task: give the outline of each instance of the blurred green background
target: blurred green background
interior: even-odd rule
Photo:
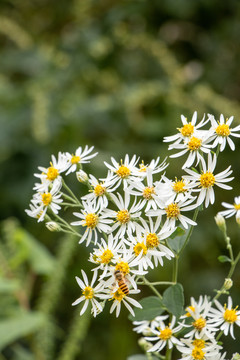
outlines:
[[[160,155],[162,159],[167,155],[167,145],[162,142],[163,137],[175,133],[177,127],[181,126],[180,114],[190,117],[196,109],[200,120],[204,114],[213,113],[217,119],[222,112],[227,117],[235,115],[235,127],[240,123],[240,69],[239,64],[240,2],[236,0],[223,1],[153,0],[149,1],[79,0],[0,0],[0,157],[1,166],[0,181],[1,250],[0,313],[1,360],[36,360],[107,359],[124,360],[130,355],[141,352],[126,311],[122,312],[118,320],[106,312],[93,320],[88,316],[76,317],[79,310],[71,307],[71,303],[79,296],[79,290],[74,278],[82,268],[87,268],[88,250],[78,245],[76,239],[66,239],[62,235],[50,232],[25,214],[24,209],[28,208],[35,179],[33,175],[38,166],[48,166],[51,154],[57,155],[58,151],[74,152],[77,146],[94,145],[99,154],[88,169],[96,176],[104,176],[106,172],[102,163],[112,156],[119,160],[127,153],[140,155],[146,162]],[[186,304],[192,295],[213,294],[212,289],[220,287],[228,271],[228,265],[218,263],[217,257],[226,252],[221,235],[214,222],[214,215],[221,210],[221,201],[233,202],[233,197],[239,195],[239,141],[236,141],[236,152],[227,150],[222,154],[217,170],[222,171],[231,163],[235,178],[232,192],[217,191],[216,204],[199,215],[199,227],[194,230],[193,242],[185,252],[180,268],[180,281],[184,284]],[[236,304],[240,301],[239,266],[235,273],[232,294]],[[239,250],[239,230],[231,218],[229,227],[235,249]],[[177,168],[179,161],[173,159],[167,173],[170,178],[182,174],[181,167]],[[224,344],[229,354],[240,349],[238,343],[228,339]],[[166,267],[161,269],[160,276],[166,279],[170,268],[166,261]],[[151,274],[152,279],[159,279],[159,273]],[[235,334],[240,339],[240,331]],[[146,291],[143,295],[152,295]]]

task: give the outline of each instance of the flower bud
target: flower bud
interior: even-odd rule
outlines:
[[[61,228],[56,222],[52,221],[51,221],[49,222],[48,222],[45,224],[48,230],[53,232],[58,231],[62,230],[61,229]]]
[[[80,171],[76,172],[76,176],[78,181],[82,183],[83,183],[87,182],[89,178],[88,177],[87,173],[86,173],[82,170],[78,170]]]
[[[215,221],[220,230],[225,233],[226,231],[226,223],[224,218],[220,213],[216,213],[218,214],[215,217]]]
[[[152,343],[149,342],[142,337],[142,339],[141,337],[138,341],[139,346],[146,352],[147,351],[153,346]]]
[[[239,353],[235,353],[234,355],[233,353],[232,360],[240,360],[240,354]]]
[[[236,217],[236,221],[239,226],[240,224],[240,217]]]
[[[231,278],[226,278],[224,284],[224,289],[227,290],[228,290],[232,287],[233,283],[233,282]]]

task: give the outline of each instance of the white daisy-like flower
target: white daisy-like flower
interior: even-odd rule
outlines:
[[[138,333],[142,333],[145,336],[150,336],[152,333],[152,329],[155,329],[159,327],[160,320],[161,321],[167,320],[166,319],[170,316],[168,315],[161,315],[156,317],[152,320],[134,321],[133,320],[133,325],[136,326],[132,329]]]
[[[83,281],[78,277],[76,275],[76,280],[82,291],[82,295],[76,300],[72,303],[73,306],[78,304],[84,301],[85,302],[80,312],[81,316],[86,310],[90,302],[92,308],[92,312],[94,317],[102,311],[103,309],[101,303],[95,298],[102,298],[103,292],[102,293],[103,287],[101,283],[99,283],[94,288],[94,284],[97,278],[97,271],[94,271],[92,280],[90,284],[89,283],[86,273],[82,270],[81,270]]]
[[[192,187],[192,185],[189,180],[183,178],[179,179],[176,176],[175,181],[169,179],[165,176],[162,177],[163,183],[162,182],[160,186],[161,186],[160,189],[161,197],[164,197],[169,203],[181,201],[191,197]]]
[[[112,229],[108,224],[112,223],[112,220],[108,218],[108,214],[100,210],[99,210],[98,206],[88,202],[83,202],[83,208],[80,213],[76,212],[72,213],[81,220],[73,222],[72,221],[71,225],[76,226],[80,225],[87,228],[86,229],[79,242],[80,244],[86,240],[86,245],[87,247],[90,243],[94,234],[94,243],[97,244],[97,229],[100,233],[102,232],[106,233]]]
[[[105,277],[107,273],[109,270],[110,265],[111,265],[115,264],[120,255],[119,250],[122,246],[123,245],[123,241],[117,237],[113,237],[113,235],[109,233],[108,238],[106,242],[102,237],[101,242],[101,244],[98,244],[98,248],[93,250],[93,252],[90,256],[90,262],[91,262],[97,265],[97,267],[93,269],[95,270],[99,270],[103,271],[100,277],[100,279]]]
[[[157,203],[158,197],[160,194],[160,189],[158,189],[158,186],[153,185],[153,177],[152,170],[148,168],[146,172],[146,178],[147,182],[145,185],[143,182],[139,181],[134,183],[130,183],[130,185],[125,191],[129,192],[132,195],[137,196],[141,196],[142,200],[141,204],[142,208],[145,207],[144,211],[147,211],[151,209],[157,210]]]
[[[92,154],[89,154],[93,151],[94,147],[95,146],[90,147],[89,149],[87,145],[86,145],[84,149],[81,146],[76,149],[75,154],[71,154],[67,152],[66,155],[67,160],[68,164],[68,169],[66,173],[66,175],[70,174],[70,173],[74,172],[79,169],[81,164],[87,163],[91,162],[89,161],[98,154],[97,152]]]
[[[192,339],[181,339],[182,344],[177,346],[178,351],[183,354],[181,359],[188,360],[212,360],[219,359],[218,355],[222,355],[218,352],[221,350],[221,346],[219,346],[215,340],[216,339],[210,339],[205,336],[197,336],[196,338]]]
[[[187,159],[182,167],[182,169],[188,168],[192,166],[193,164],[198,165],[199,161],[203,161],[203,158],[202,153],[209,153],[210,151],[211,145],[208,144],[211,140],[209,133],[207,132],[208,133],[200,134],[195,134],[197,135],[191,137],[183,143],[181,144],[171,145],[169,146],[169,150],[176,149],[182,150],[181,151],[172,155],[170,155],[170,158],[174,158],[179,157],[187,153],[188,153],[188,155]]]
[[[159,202],[160,209],[156,210],[157,211],[153,210],[148,211],[146,215],[149,216],[157,216],[161,217],[162,215],[166,215],[167,218],[162,228],[165,231],[170,230],[168,231],[175,229],[177,221],[180,221],[184,228],[188,229],[188,224],[193,225],[197,225],[197,223],[191,219],[182,214],[183,211],[190,211],[194,209],[199,205],[195,204],[189,205],[196,199],[195,198],[185,199],[181,201],[170,203]]]
[[[60,191],[62,184],[60,180],[58,179],[59,180],[55,180],[50,191],[42,192],[35,193],[32,200],[33,207],[35,207],[37,213],[38,221],[38,222],[43,221],[46,213],[48,209],[51,209],[53,213],[58,214],[58,212],[61,208],[60,204],[64,200],[62,199],[61,198],[62,194]],[[33,213],[34,215],[35,211],[32,207],[32,215]],[[37,207],[39,207],[38,209],[37,211]]]
[[[115,189],[116,188],[122,183],[123,183],[124,190],[125,189],[129,183],[129,181],[138,181],[139,179],[136,175],[138,170],[136,166],[138,162],[139,159],[137,159],[135,154],[130,161],[129,156],[130,155],[126,154],[124,160],[125,161],[121,160],[120,164],[112,157],[111,156],[112,165],[105,162],[104,163],[111,172],[108,175],[106,179],[100,179],[103,180],[108,181],[111,185],[115,185]]]
[[[159,325],[157,329],[152,329],[152,334],[156,336],[150,337],[146,337],[144,338],[148,341],[153,341],[158,340],[156,344],[155,344],[147,351],[150,352],[160,352],[163,348],[167,346],[170,349],[174,346],[183,344],[173,335],[178,332],[182,329],[181,325],[174,327],[176,322],[176,318],[177,317],[173,316],[171,322],[166,326],[164,322],[161,320],[159,321]]]
[[[61,175],[60,174],[65,171],[68,167],[68,161],[66,155],[63,153],[59,152],[58,154],[58,158],[56,158],[53,154],[51,157],[50,167],[43,167],[39,166],[38,168],[41,172],[40,174],[36,173],[33,175],[35,176],[41,180],[41,184],[36,185],[35,188],[39,191],[44,191],[46,190],[46,186],[48,186],[53,183],[56,179],[60,180],[61,179]]]
[[[226,218],[228,218],[235,215],[236,216],[236,220],[239,219],[240,219],[240,196],[234,198],[234,202],[235,203],[231,204],[224,202],[222,202],[222,205],[229,210],[227,210],[221,211],[218,213]]]
[[[210,313],[209,315],[211,318],[211,322],[216,326],[220,326],[220,330],[222,330],[227,337],[228,333],[235,339],[234,332],[234,324],[238,326],[240,326],[240,310],[237,310],[238,306],[234,308],[233,307],[232,297],[228,296],[228,302],[223,307],[218,300],[214,300],[217,309],[212,308]]]
[[[96,204],[101,209],[106,208],[108,205],[108,194],[112,192],[115,189],[112,189],[110,184],[106,181],[100,182],[92,175],[90,173],[89,178],[89,183],[92,187],[89,194],[82,196],[82,200],[86,201],[91,202],[95,205]]]
[[[157,159],[152,159],[149,164],[145,165],[143,159],[142,161],[139,165],[139,167],[135,172],[134,170],[134,174],[143,178],[145,178],[147,175],[148,170],[150,170],[152,174],[156,174],[161,172],[166,169],[169,164],[167,163],[165,158],[162,163],[159,164],[160,158],[161,157],[157,157]]]
[[[196,124],[197,122],[197,112],[195,111],[190,122],[188,122],[186,117],[183,115],[181,115],[182,127],[176,129],[180,132],[176,134],[171,136],[164,137],[164,142],[175,142],[171,145],[179,144],[182,140],[185,141],[197,133],[199,133],[199,129],[203,127],[209,120],[210,119],[205,119],[205,115],[203,118],[199,123],[200,124]]]
[[[216,153],[212,156],[210,152],[208,155],[208,163],[207,165],[204,159],[202,162],[202,173],[200,174],[194,171],[189,169],[184,169],[189,175],[182,176],[185,178],[194,182],[194,187],[198,187],[201,189],[193,189],[193,191],[199,192],[197,203],[198,205],[202,204],[205,199],[205,207],[208,207],[209,203],[212,204],[214,203],[215,199],[214,189],[213,188],[215,185],[219,187],[227,190],[231,190],[233,188],[224,183],[229,182],[235,178],[228,176],[232,173],[231,166],[230,166],[225,170],[216,175],[212,174],[216,166],[217,160]]]
[[[240,138],[240,125],[237,126],[233,128],[230,127],[233,121],[234,117],[232,115],[229,119],[225,119],[223,114],[220,115],[220,120],[216,121],[213,115],[209,115],[209,118],[211,122],[212,126],[210,130],[211,131],[213,132],[213,137],[214,141],[212,145],[213,149],[214,148],[219,145],[220,145],[220,151],[222,151],[225,149],[227,142],[233,152],[235,149],[235,145],[231,138],[230,139],[231,136]]]
[[[114,211],[110,209],[106,209],[106,213],[110,218],[114,218],[115,222],[111,229],[112,233],[118,228],[116,235],[120,237],[124,236],[125,232],[132,233],[138,228],[142,226],[138,223],[141,221],[141,215],[142,203],[140,202],[137,203],[136,197],[132,205],[130,205],[130,194],[125,191],[124,194],[124,199],[118,192],[117,197],[115,194],[111,194],[111,198],[112,200],[119,210],[118,211]]]
[[[182,325],[190,330],[190,331],[186,333],[185,337],[189,338],[196,337],[201,337],[205,336],[210,339],[213,339],[215,334],[218,329],[215,324],[212,323],[209,318],[209,314],[211,309],[211,303],[206,296],[204,297],[200,296],[198,303],[194,298],[191,298],[191,305],[186,308],[187,313],[181,317],[183,319],[187,317],[192,317],[193,320],[191,324],[189,325],[183,323]]]

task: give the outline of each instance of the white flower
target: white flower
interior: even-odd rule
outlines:
[[[65,171],[68,167],[68,163],[66,155],[63,153],[59,152],[58,154],[58,158],[57,160],[53,154],[51,157],[50,167],[47,168],[39,166],[38,169],[42,172],[39,174],[37,173],[33,175],[41,179],[41,184],[36,185],[36,189],[40,191],[45,191],[47,186],[49,185],[57,179],[58,179],[58,182],[61,178],[60,174]]]
[[[122,159],[120,165],[112,156],[111,159],[113,165],[111,165],[106,162],[103,163],[111,170],[111,172],[106,179],[100,179],[103,180],[107,180],[109,184],[114,185],[116,189],[122,182],[125,189],[129,182],[130,181],[135,181],[139,180],[137,176],[135,175],[139,169],[135,168],[138,161],[135,154],[130,161],[128,156],[130,155],[126,154],[123,162]]]
[[[82,220],[76,221],[70,224],[76,226],[80,225],[84,227],[86,227],[86,229],[84,233],[79,242],[80,243],[84,242],[86,239],[86,245],[87,247],[90,243],[92,239],[92,235],[94,234],[94,242],[96,245],[97,241],[97,230],[100,232],[105,232],[105,233],[109,232],[111,228],[108,224],[112,223],[112,219],[108,219],[108,214],[103,212],[99,211],[99,209],[95,204],[95,206],[91,203],[83,202],[83,209],[81,213],[77,212],[72,213],[76,216]]]
[[[168,230],[172,230],[175,229],[177,220],[178,221],[180,221],[184,228],[188,229],[188,224],[192,225],[196,225],[198,224],[194,221],[183,215],[182,215],[181,211],[189,211],[197,207],[199,205],[194,204],[192,205],[188,205],[191,204],[195,199],[196,198],[193,198],[189,199],[185,199],[181,201],[178,202],[168,203],[167,204],[163,202],[159,204],[161,208],[155,211],[156,210],[151,210],[147,212],[147,216],[161,216],[166,214],[167,218],[163,226],[164,231]]]
[[[97,273],[95,270],[93,273],[93,277],[90,285],[87,276],[83,270],[81,270],[83,279],[85,281],[83,281],[78,277],[76,275],[76,280],[82,291],[82,295],[75,301],[71,305],[76,305],[84,301],[86,301],[85,302],[80,312],[80,316],[81,315],[85,312],[87,308],[89,303],[91,304],[92,308],[92,312],[94,317],[100,312],[102,311],[102,306],[96,298],[101,298],[103,288],[101,283],[94,287],[93,286],[97,278]]]
[[[234,118],[232,115],[228,120],[227,118],[225,122],[225,120],[223,114],[220,115],[220,120],[216,121],[213,115],[209,115],[209,118],[211,122],[212,126],[210,130],[211,131],[213,132],[213,139],[215,139],[212,145],[213,149],[214,148],[218,145],[220,145],[220,151],[224,151],[227,142],[231,149],[231,150],[235,150],[235,145],[230,137],[231,136],[236,137],[240,137],[240,125],[239,125],[234,128],[230,128],[231,125]]]
[[[160,158],[159,156],[156,160],[154,159],[151,160],[149,164],[145,165],[143,159],[142,161],[139,165],[139,169],[135,169],[134,172],[134,174],[143,178],[145,178],[147,175],[148,170],[150,170],[152,174],[155,174],[161,172],[166,169],[166,167],[170,164],[166,163],[166,159],[164,159],[162,163],[159,164]]]
[[[43,221],[46,213],[49,208],[54,212],[52,213],[58,214],[58,212],[61,208],[59,204],[64,200],[60,198],[63,195],[59,192],[62,184],[60,180],[58,179],[59,180],[55,180],[50,191],[46,192],[40,192],[36,194],[34,194],[32,201],[33,204],[35,208],[39,205],[38,213],[37,218],[38,216],[38,222]]]
[[[198,302],[196,302],[194,298],[191,298],[191,305],[187,307],[187,314],[181,317],[183,319],[187,317],[192,317],[193,319],[191,325],[187,325],[183,323],[183,326],[188,327],[190,327],[190,332],[189,332],[184,336],[190,338],[194,336],[197,337],[201,337],[205,336],[209,338],[209,339],[213,339],[214,337],[214,333],[219,329],[208,319],[211,308],[211,303],[212,302],[208,301],[207,296],[203,297],[201,295]]]
[[[142,333],[145,336],[151,335],[152,333],[152,329],[155,329],[159,327],[160,320],[161,321],[167,320],[166,319],[170,316],[168,315],[163,315],[155,317],[153,320],[134,321],[133,320],[133,325],[136,325],[136,327],[132,329],[138,333]]]
[[[114,232],[118,228],[116,235],[120,237],[124,235],[126,231],[129,233],[133,233],[137,227],[141,227],[138,222],[141,220],[141,211],[142,206],[141,202],[136,203],[136,199],[130,207],[130,194],[125,191],[124,196],[124,200],[118,192],[117,196],[111,193],[111,198],[116,206],[118,207],[119,211],[114,211],[110,209],[106,209],[106,212],[109,217],[115,219],[115,223],[112,227],[111,231]]]
[[[216,175],[212,174],[216,166],[216,162],[217,158],[215,153],[212,157],[210,152],[208,155],[208,166],[203,159],[202,164],[203,169],[201,174],[189,169],[184,170],[191,176],[186,175],[184,178],[194,181],[195,186],[199,187],[201,189],[194,189],[194,191],[199,192],[197,203],[198,205],[202,204],[205,199],[205,207],[208,207],[209,203],[213,204],[215,200],[215,196],[213,188],[216,185],[224,189],[229,190],[233,188],[224,183],[231,181],[233,177],[229,178],[228,176],[232,173],[231,167],[230,165],[227,169]]]
[[[175,345],[181,345],[181,342],[173,335],[176,333],[180,330],[181,330],[182,326],[180,325],[174,328],[176,320],[175,316],[173,316],[171,322],[166,327],[165,323],[161,320],[159,321],[159,325],[157,329],[152,329],[153,337],[146,337],[144,338],[148,341],[153,341],[158,340],[156,344],[147,351],[150,352],[159,352],[166,346],[170,349]]]
[[[89,182],[92,187],[89,194],[86,195],[82,197],[82,200],[87,200],[85,201],[91,202],[95,205],[99,206],[100,209],[106,208],[108,205],[108,193],[112,193],[113,189],[111,189],[110,185],[107,181],[99,182],[94,176],[90,174],[89,177]]]
[[[220,211],[219,214],[227,218],[232,217],[230,216],[236,215],[236,220],[239,219],[240,219],[240,196],[234,198],[234,204],[230,204],[225,202],[221,202],[223,203],[221,204],[229,210]]]
[[[186,117],[183,115],[181,115],[181,119],[183,127],[182,128],[178,128],[176,129],[180,132],[179,133],[172,136],[168,136],[164,138],[163,142],[170,142],[175,141],[173,145],[178,144],[183,140],[187,140],[197,132],[198,134],[199,129],[205,125],[209,120],[210,119],[205,120],[205,115],[198,125],[196,125],[197,119],[197,112],[195,111],[190,122],[188,122]]]
[[[68,163],[68,170],[66,173],[66,175],[77,170],[78,170],[80,164],[87,163],[91,162],[89,160],[96,156],[99,153],[89,154],[93,151],[94,147],[95,146],[88,148],[88,146],[85,146],[84,150],[81,146],[77,148],[74,155],[67,152],[66,155]]]
[[[177,346],[178,351],[182,353],[182,358],[180,359],[189,360],[214,360],[219,359],[219,354],[221,355],[219,352],[221,348],[214,339],[209,339],[205,336],[196,336],[196,338],[192,339],[181,339],[182,344]]]
[[[178,201],[182,201],[190,197],[191,197],[192,185],[191,185],[189,180],[182,178],[179,181],[176,176],[175,181],[169,179],[165,176],[163,176],[162,179],[165,183],[161,183],[161,187],[159,188],[161,195],[161,197],[165,197],[167,202],[171,203],[175,201],[178,202]]]
[[[223,306],[222,306],[218,300],[214,300],[216,307],[219,309],[216,309],[212,308],[210,314],[208,315],[212,318],[211,321],[215,326],[220,326],[220,330],[222,330],[226,336],[227,336],[230,331],[231,336],[235,339],[234,334],[234,324],[235,324],[240,327],[240,310],[237,310],[238,307],[232,308],[232,299],[229,295],[228,298],[228,303]]]

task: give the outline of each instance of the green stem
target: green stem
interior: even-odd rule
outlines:
[[[185,241],[183,245],[178,254],[179,258],[180,256],[180,255],[185,248],[188,243],[192,233],[194,226],[195,225],[191,225],[187,236]],[[199,207],[198,206],[195,210],[193,218],[193,221],[196,221],[197,216],[199,211]]]
[[[174,282],[166,281],[160,281],[158,282],[149,282],[149,283],[154,286],[159,285],[172,285],[176,284]],[[148,284],[147,284],[144,282],[137,282],[139,281],[135,282],[139,285],[150,285]]]
[[[178,271],[178,267],[179,255],[175,255],[175,257],[173,259],[173,269],[172,280],[173,284],[176,284],[177,283]]]
[[[80,202],[73,192],[72,191],[66,184],[64,180],[62,178],[62,184],[64,188],[65,188],[75,201],[81,208],[83,208],[82,204]]]
[[[166,355],[165,360],[171,360],[172,358],[172,349],[173,351],[172,347],[171,349],[168,348],[166,352]]]
[[[82,235],[80,234],[76,231],[63,219],[59,216],[57,214],[53,213],[54,217],[63,224],[66,228],[70,230],[71,233],[77,236],[81,237]]]
[[[162,296],[161,295],[155,287],[143,276],[142,275],[143,283],[144,281],[145,285],[148,285],[153,292],[161,299],[162,299]]]

